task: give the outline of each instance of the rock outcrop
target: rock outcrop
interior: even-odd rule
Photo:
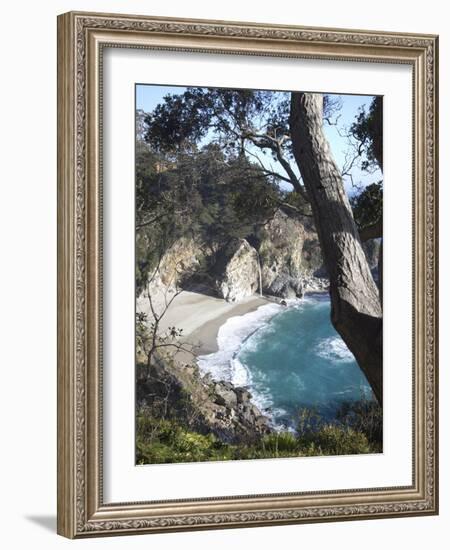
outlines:
[[[194,274],[199,272],[205,260],[213,252],[200,245],[195,239],[191,238],[181,237],[170,246],[163,255],[160,261],[157,269],[152,278],[151,284],[155,287],[174,288],[180,286]]]
[[[305,292],[324,291],[328,288],[327,274],[324,267],[318,237],[311,218],[304,216],[289,216],[279,209],[269,221],[256,229],[244,239],[233,238],[226,244],[215,242],[203,243],[193,237],[179,239],[167,250],[161,259],[159,267],[150,285],[151,290],[157,294],[176,287],[204,289],[232,302],[237,302],[261,290],[264,294],[285,299],[302,297]],[[364,243],[363,247],[370,267],[376,278],[380,245],[379,240],[373,239]]]
[[[254,294],[259,289],[260,273],[259,257],[257,251],[244,239],[236,239],[231,240],[228,244],[217,252],[217,260],[212,269],[215,280],[215,288],[219,296],[230,302],[236,302]]]
[[[237,302],[262,290],[264,294],[286,299],[298,297],[309,291],[324,291],[329,287],[322,259],[318,237],[311,218],[305,216],[290,217],[279,209],[268,222],[254,230],[246,239],[232,238],[226,244],[215,242],[203,243],[193,238],[180,238],[164,254],[150,284],[150,290],[156,294],[180,287],[211,292],[230,302]],[[373,264],[376,253],[371,244],[369,254]]]
[[[277,276],[266,289],[266,293],[278,297],[286,299],[303,297],[304,293],[304,285],[301,277],[297,278],[285,273],[279,273]]]
[[[196,365],[182,365],[167,358],[159,357],[150,367],[144,364],[138,365],[137,410],[144,412],[148,410],[159,417],[177,419],[194,430],[204,434],[213,433],[222,441],[229,443],[252,442],[263,435],[271,432],[270,420],[253,404],[251,394],[246,388],[236,387],[226,381],[214,381],[209,375],[201,376]]]
[[[230,302],[238,302],[244,298],[262,290],[264,294],[285,299],[302,297],[305,292],[322,292],[328,289],[328,278],[323,263],[319,240],[311,218],[304,216],[291,217],[279,209],[270,220],[245,239],[233,238],[225,245],[215,242],[201,243],[192,238],[182,237],[168,249],[161,259],[159,268],[154,276],[150,286],[155,294],[161,293],[168,288],[175,289],[175,287],[203,289],[212,292]],[[370,267],[376,279],[380,244],[376,238],[364,243],[363,247]]]
[[[323,264],[318,237],[311,219],[305,216],[301,217],[290,217],[281,210],[278,210],[272,219],[259,229],[256,236],[259,245],[258,249],[261,261],[263,293],[284,298],[302,297],[305,291],[324,290],[324,284],[319,279],[315,281],[315,274],[323,270]]]

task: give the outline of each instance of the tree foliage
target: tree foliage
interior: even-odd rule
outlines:
[[[383,188],[382,181],[373,183],[364,188],[364,189],[360,194],[355,196],[350,199],[354,217],[360,229],[367,227],[376,223],[382,218],[383,198]]]
[[[157,148],[151,140],[151,145],[138,139],[136,151],[136,265],[137,293],[145,286],[148,274],[169,247],[180,237],[191,237],[207,246],[224,244],[234,237],[243,238],[253,231],[254,227],[270,218],[284,197],[273,178],[264,173],[260,166],[250,161],[246,156],[226,151],[216,142],[206,144],[200,148],[185,136],[177,151],[167,151],[157,137]],[[160,130],[153,126],[147,126],[147,141],[150,130],[161,136]],[[181,136],[181,131],[176,135]]]
[[[356,142],[359,156],[365,154],[360,166],[364,170],[373,171],[377,168],[383,169],[383,139],[382,96],[375,96],[372,101],[367,112],[363,107],[359,112],[354,123],[350,126],[350,134]],[[358,196],[351,198],[351,204],[354,216],[360,230],[371,227],[374,231],[368,232],[369,236],[382,237],[382,214],[383,204],[382,200],[383,192],[382,180],[366,186]]]
[[[366,158],[362,163],[362,168],[366,170],[376,165],[383,171],[383,139],[382,96],[375,96],[372,101],[367,112],[364,107],[360,111],[355,122],[351,125],[350,130],[351,135],[355,138],[359,145],[361,150],[365,152]]]
[[[206,139],[217,144],[227,157],[246,156],[253,159],[266,175],[291,184],[297,192],[304,195],[303,188],[296,172],[291,165],[292,153],[289,129],[289,93],[251,90],[234,90],[214,88],[188,88],[183,94],[175,96],[167,95],[159,106],[144,119],[149,129],[144,137],[156,150],[171,154],[188,149]],[[263,152],[258,156],[257,151]]]

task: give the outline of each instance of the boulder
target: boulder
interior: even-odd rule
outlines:
[[[234,238],[224,247],[217,252],[217,260],[213,268],[216,290],[219,296],[230,302],[239,302],[244,298],[253,295],[259,288],[259,269],[260,269],[257,251],[244,239],[240,239]]]
[[[250,392],[245,388],[241,387],[237,387],[236,386],[235,391],[237,398],[238,403],[242,404],[243,403],[248,402],[250,401],[252,396]]]
[[[203,377],[194,369],[188,369],[172,361],[165,362],[161,359],[150,366],[142,364],[139,369],[136,398],[138,411],[146,414],[150,411],[153,415],[176,419],[193,430],[203,434],[213,433],[222,441],[229,443],[253,442],[258,440],[262,435],[270,433],[273,429],[269,417],[263,414],[251,400],[250,391],[226,381],[214,381],[209,377]]]
[[[227,387],[223,384],[215,384],[215,402],[219,405],[225,406],[231,408],[236,406],[238,401],[236,393],[231,389]]]
[[[301,279],[285,274],[279,274],[273,281],[267,290],[267,293],[282,298],[286,299],[293,298],[299,298],[303,297],[304,293],[303,283]]]

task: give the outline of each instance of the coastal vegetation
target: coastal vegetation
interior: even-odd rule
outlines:
[[[180,421],[164,419],[145,414],[138,414],[137,421],[136,464],[159,463],[175,463],[205,461],[239,460],[265,458],[282,458],[362,454],[382,452],[381,440],[382,420],[380,407],[372,402],[361,401],[342,406],[337,419],[333,422],[324,421],[314,410],[306,409],[300,410],[297,431],[275,431],[260,438],[255,442],[250,441],[239,444],[234,444],[223,441],[213,433],[203,434],[191,429]]]

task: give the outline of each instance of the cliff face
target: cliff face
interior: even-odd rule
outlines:
[[[203,262],[209,253],[192,238],[183,237],[173,243],[163,255],[156,270],[154,271],[151,283],[154,287],[174,288],[181,285],[195,273],[201,271]]]
[[[260,267],[258,253],[245,239],[232,239],[227,245],[218,251],[217,258],[212,270],[214,275],[216,290],[219,296],[229,301],[234,302],[239,301],[248,296],[250,296],[260,289]]]
[[[301,297],[307,290],[323,290],[328,286],[327,280],[316,276],[318,272],[323,271],[323,263],[318,238],[311,221],[308,217],[291,218],[279,209],[270,220],[245,239],[234,239],[225,247],[219,250],[216,255],[217,259],[213,269],[216,279],[216,286],[219,296],[231,301],[237,301],[256,292],[261,290],[264,294],[282,298],[290,298]]]
[[[305,291],[322,290],[326,289],[328,284],[323,275],[324,271],[319,242],[311,219],[306,217],[291,218],[279,209],[268,222],[257,229],[245,239],[231,238],[226,244],[221,246],[217,243],[200,243],[194,238],[181,238],[165,253],[150,287],[155,290],[180,286],[184,288],[200,287],[229,301],[238,301],[257,292],[282,298],[301,297]]]
[[[263,292],[267,294],[286,298],[301,297],[306,290],[318,290],[326,287],[326,281],[314,276],[322,267],[323,263],[317,234],[310,218],[306,217],[291,218],[279,209],[273,218],[262,227],[256,234],[256,238],[259,243],[259,254],[261,262],[263,287]]]
[[[244,239],[232,238],[224,245],[200,242],[194,237],[183,237],[176,241],[164,254],[150,284],[150,290],[156,294],[178,287],[187,289],[196,287],[201,291],[211,292],[228,301],[239,301],[262,290],[263,294],[283,298],[301,297],[306,291],[322,291],[328,289],[328,282],[323,263],[318,237],[311,219],[307,217],[290,218],[279,209],[270,220]],[[378,280],[378,260],[380,252],[380,241],[373,239],[364,243],[363,248],[374,277]]]
[[[214,254],[214,249],[206,246],[193,238],[183,237],[173,243],[165,252],[159,262],[158,266],[149,271],[149,282],[141,292],[137,299],[146,302],[148,292],[153,298],[153,306],[159,315],[164,311],[167,301],[178,291],[182,289],[194,289],[198,286],[200,291],[210,293],[213,281],[208,271],[211,258]]]

